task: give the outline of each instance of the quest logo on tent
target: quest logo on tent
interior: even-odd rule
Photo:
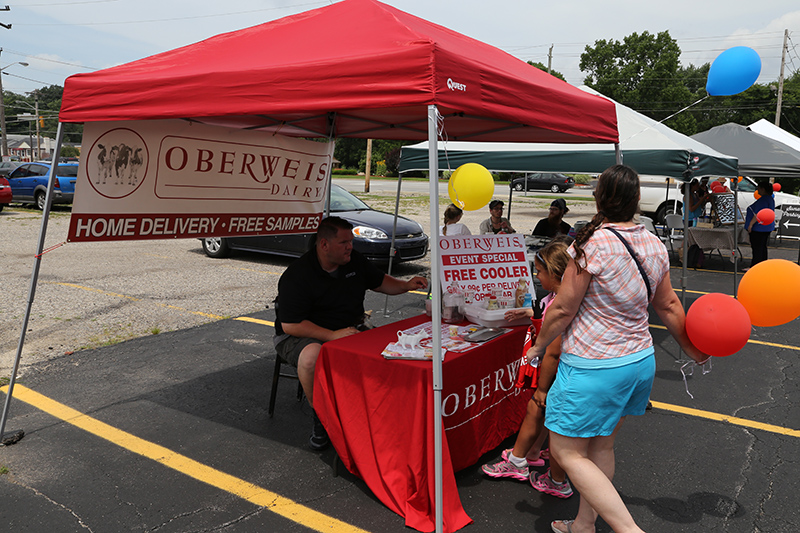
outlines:
[[[451,78],[448,78],[447,83],[448,88],[452,91],[457,91],[455,90],[466,92],[467,88],[465,84],[453,81]]]
[[[98,194],[110,198],[123,198],[133,193],[144,182],[147,171],[149,152],[145,142],[139,134],[129,128],[117,128],[108,131],[100,136],[91,148],[86,159],[85,169],[89,184],[93,187]]]

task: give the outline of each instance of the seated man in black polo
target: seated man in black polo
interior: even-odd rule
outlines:
[[[571,228],[569,224],[563,221],[563,217],[569,210],[564,199],[558,198],[552,202],[549,210],[548,217],[540,220],[537,224],[532,233],[533,235],[542,236],[553,238],[560,234],[563,235],[568,235]]]
[[[352,224],[339,217],[329,217],[322,220],[317,231],[315,246],[287,268],[279,280],[275,343],[277,352],[284,360],[297,367],[299,379],[308,400],[313,409],[313,389],[315,365],[322,343],[358,333],[357,326],[362,322],[364,314],[363,298],[368,289],[391,295],[401,294],[411,290],[427,288],[427,279],[418,276],[406,281],[386,275],[353,248]],[[314,423],[309,445],[316,450],[324,449],[329,442],[325,429],[314,414]]]

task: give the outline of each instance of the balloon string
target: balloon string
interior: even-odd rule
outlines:
[[[444,116],[440,114],[437,107],[436,112],[437,128],[437,132],[438,138],[442,140],[442,144],[447,164],[447,168],[450,173],[452,170],[447,149],[448,136],[446,132],[444,121]]]
[[[674,362],[682,365],[680,369],[682,374],[686,392],[694,400],[694,396],[689,391],[687,376],[692,376],[695,367],[700,366],[703,375],[710,373],[712,369],[711,358],[709,358],[706,362],[701,365],[699,365],[693,360],[678,360]]]
[[[660,124],[679,114],[693,106],[703,101],[709,97],[707,94],[706,96],[695,102],[687,106],[662,120],[656,123]],[[629,136],[629,137],[625,139],[620,141],[620,143],[627,141],[636,136],[652,128],[652,126],[648,126],[642,130]]]

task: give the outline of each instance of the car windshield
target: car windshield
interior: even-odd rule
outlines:
[[[59,166],[57,175],[63,177],[77,177],[78,173],[78,165],[68,165],[66,166]]]
[[[355,211],[371,209],[365,203],[342,188],[338,186],[333,186],[331,190],[331,212]]]
[[[743,179],[742,181],[738,182],[737,186],[740,192],[753,192],[757,189],[756,188],[752,183],[747,180]]]

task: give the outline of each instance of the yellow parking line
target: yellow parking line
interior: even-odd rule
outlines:
[[[93,288],[79,285],[71,283],[61,282],[48,282],[46,281],[42,283],[46,283],[81,289],[102,294],[109,296],[123,298],[128,299],[134,301],[141,301],[141,299],[134,297]]]
[[[274,322],[258,319],[250,317],[243,316],[241,317],[237,317],[233,319],[236,320],[255,323],[269,326],[274,327]]]
[[[786,345],[785,344],[771,343],[770,342],[748,339],[747,343],[756,344],[774,347],[787,349],[796,350],[800,351],[800,346]],[[662,325],[649,324],[649,328],[666,330],[667,328]]]
[[[152,302],[156,305],[166,308],[178,310],[192,314],[203,316],[209,318],[218,320],[222,320],[230,317],[223,316],[214,314],[197,311],[193,311],[173,305]]]
[[[192,478],[239,497],[253,504],[267,509],[294,522],[317,531],[351,533],[357,533],[363,530],[314,510],[287,498],[241,479],[205,465],[185,456],[104,423],[21,385],[17,384],[14,391],[16,398],[76,427],[132,452],[154,461]],[[0,389],[7,394],[8,386]]]
[[[691,408],[674,405],[655,401],[651,401],[653,407],[669,411],[685,414],[692,416],[729,423],[740,426],[747,427],[794,437],[800,437],[800,430],[796,430],[749,420]]]

